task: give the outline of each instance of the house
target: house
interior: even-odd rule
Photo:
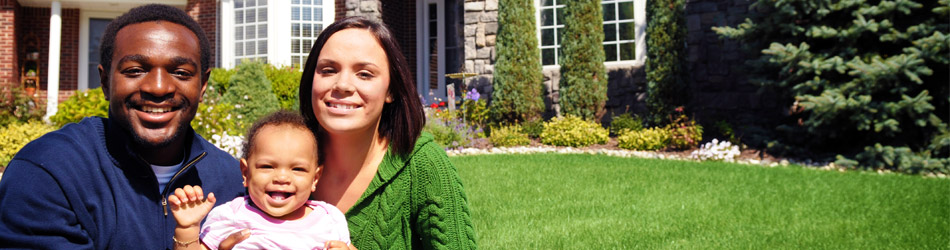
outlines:
[[[393,30],[414,73],[420,95],[428,101],[445,100],[448,86],[454,87],[458,96],[461,90],[474,88],[485,94],[491,91],[499,6],[497,0],[419,0],[413,1],[375,0],[105,0],[0,0],[0,87],[24,85],[27,68],[36,68],[38,83],[37,99],[47,103],[48,116],[55,112],[57,104],[77,91],[98,87],[98,41],[107,22],[133,7],[149,3],[162,3],[182,8],[199,22],[209,38],[215,51],[214,67],[232,68],[244,60],[261,60],[280,65],[298,65],[304,63],[315,38],[326,25],[342,17],[359,15],[382,21]],[[742,102],[754,97],[754,90],[749,90],[740,73],[730,69],[729,65],[741,64],[742,57],[737,55],[737,45],[717,39],[708,27],[738,23],[750,3],[745,0],[696,0],[688,3],[686,12],[689,26],[688,59],[696,103],[712,113],[728,113],[756,103]],[[608,71],[608,115],[644,111],[645,85],[644,67],[646,51],[646,0],[603,0],[606,64]],[[545,80],[546,117],[558,113],[558,75],[559,31],[563,26],[561,11],[564,0],[532,0],[535,6],[538,38]],[[455,79],[445,76],[452,73],[474,73],[474,77]],[[723,93],[729,96],[727,100],[719,98]]]

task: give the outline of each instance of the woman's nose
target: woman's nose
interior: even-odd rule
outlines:
[[[333,89],[336,91],[347,93],[355,91],[355,87],[352,83],[352,77],[347,74],[340,74],[334,81],[333,85]]]

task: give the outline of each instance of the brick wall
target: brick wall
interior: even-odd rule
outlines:
[[[189,0],[185,10],[191,17],[197,21],[209,40],[210,44],[212,57],[210,63],[212,67],[216,65],[214,60],[216,59],[214,55],[218,54],[216,49],[217,19],[217,0]]]
[[[383,21],[392,31],[399,45],[401,50],[406,58],[411,72],[415,75],[416,69],[416,12],[414,4],[398,3],[392,3],[395,1],[384,1],[382,4],[382,17]]]
[[[16,40],[17,36],[15,31],[16,13],[19,8],[18,3],[14,0],[0,0],[0,89],[5,86],[14,86],[19,82],[17,56],[16,49],[17,51]]]
[[[18,63],[22,64],[27,52],[26,44],[35,42],[40,53],[39,64],[40,74],[40,89],[46,90],[48,82],[47,76],[48,72],[50,19],[51,9],[47,8],[23,7],[17,15],[16,26],[19,47],[17,53]],[[62,9],[62,27],[59,90],[77,90],[79,42],[79,9]]]

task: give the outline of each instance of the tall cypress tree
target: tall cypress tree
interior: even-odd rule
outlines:
[[[908,172],[950,172],[950,130],[947,123],[950,118],[950,89],[948,85],[950,62],[950,12],[947,0],[933,1],[914,0],[874,1],[855,0],[845,1],[821,0],[785,1],[760,0],[754,4],[762,13],[735,27],[713,28],[722,36],[743,41],[753,53],[760,54],[759,58],[749,61],[753,82],[787,95],[780,101],[792,111],[791,119],[777,128],[781,133],[776,144],[788,149],[807,149],[812,152],[836,152],[839,164],[877,169],[893,169]]]
[[[604,37],[602,5],[599,0],[572,0],[566,2],[564,9],[565,21],[564,34],[561,39],[562,56],[560,60],[560,97],[559,101],[562,113],[573,115],[587,119],[599,120],[604,113],[604,108],[607,98],[607,80],[606,69],[604,65],[605,57],[603,46]]]
[[[686,32],[684,12],[684,0],[649,0],[647,4],[647,26],[646,33],[647,53],[645,65],[647,84],[647,96],[646,105],[651,115],[653,124],[667,123],[668,116],[674,113],[676,107],[685,106],[689,99],[685,65],[685,46]]]
[[[540,118],[540,114],[544,109],[542,94],[543,80],[539,46],[535,33],[534,5],[529,1],[517,0],[500,0],[498,12],[499,25],[496,45],[497,57],[494,68],[492,97],[490,105],[491,114],[496,121],[507,122],[534,120]]]

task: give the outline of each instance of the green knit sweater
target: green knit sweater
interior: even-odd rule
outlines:
[[[384,249],[476,249],[475,234],[465,192],[456,168],[449,160],[444,150],[433,141],[433,136],[424,132],[417,141],[411,154],[405,158],[392,154],[391,147],[384,157],[374,178],[360,199],[346,213],[352,242],[359,250]]]

